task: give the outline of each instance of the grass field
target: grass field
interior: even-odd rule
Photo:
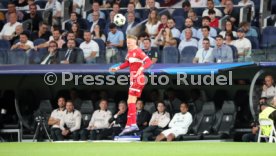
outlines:
[[[0,143],[0,156],[57,156],[125,156],[169,156],[185,156],[183,155],[192,156],[259,156],[261,155],[266,156],[276,156],[276,144],[262,143],[261,144],[255,143],[234,143],[224,142],[220,143],[216,142],[173,142],[169,143],[165,142],[158,143],[152,142],[145,142],[119,143],[88,142],[84,143]]]

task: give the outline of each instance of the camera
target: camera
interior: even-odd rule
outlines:
[[[41,122],[45,121],[45,117],[40,115],[36,117],[35,118],[36,123],[37,122]]]

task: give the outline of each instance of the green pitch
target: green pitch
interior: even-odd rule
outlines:
[[[87,142],[85,143],[0,143],[0,155],[3,156],[262,156],[276,156],[276,144],[262,143],[261,144],[255,143],[232,143],[226,142],[221,143],[215,142],[217,143],[211,142],[212,143],[204,142],[173,142],[169,143],[165,142],[157,143],[153,142],[121,143],[117,143]]]

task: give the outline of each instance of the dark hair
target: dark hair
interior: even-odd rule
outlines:
[[[109,28],[110,29],[118,28],[117,27],[115,23],[114,23],[110,23]]]
[[[191,7],[191,5],[189,1],[184,1],[182,4],[182,8],[186,7],[184,6]]]
[[[225,39],[227,35],[228,36],[232,39],[230,40],[234,40],[234,37],[232,32],[226,32],[225,37]]]
[[[204,20],[208,20],[210,23],[211,20],[209,16],[206,16],[202,17],[202,22]]]
[[[141,99],[139,99],[135,102],[138,103],[136,102],[141,101],[144,106],[144,101]]]
[[[43,25],[47,25],[48,27],[48,24],[46,22],[42,21],[39,23],[39,26]]]
[[[210,31],[210,27],[208,26],[202,26],[201,29],[208,29],[206,30]]]
[[[223,36],[221,35],[217,35],[216,38],[220,38],[223,39]]]
[[[28,38],[29,38],[29,34],[23,31],[20,35],[20,36],[23,35],[27,37]]]
[[[176,23],[176,20],[174,18],[171,18],[167,20],[173,20],[174,23]]]
[[[203,38],[203,41],[207,41],[209,42],[211,41],[207,38]]]
[[[73,107],[74,106],[74,102],[71,100],[67,100],[66,103],[72,103]]]
[[[99,33],[100,37],[104,34],[103,30],[100,28]],[[94,35],[95,35],[95,31],[93,30],[91,34]],[[101,26],[97,24],[95,25],[98,25],[99,27]],[[95,27],[94,26],[94,28],[95,28]]]
[[[144,41],[148,41],[150,42],[152,41],[148,38],[145,38]]]
[[[208,3],[208,1],[213,3],[214,5],[214,1],[212,0],[207,0]]]
[[[56,45],[57,48],[58,46],[57,42],[56,42],[52,40],[52,41],[49,42],[49,45],[52,43]],[[59,98],[63,98],[66,99],[63,97],[58,97],[59,100]]]
[[[79,15],[75,12],[71,12],[70,15],[71,17],[71,14],[75,14],[77,16]]]
[[[216,14],[215,10],[213,9],[209,9],[208,13],[209,15],[212,14]]]
[[[179,105],[183,105],[184,104],[188,110],[189,108],[189,104],[187,102],[183,102]]]

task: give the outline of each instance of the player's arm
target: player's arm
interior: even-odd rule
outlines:
[[[143,62],[144,63],[138,70],[135,76],[133,77],[136,77],[141,74],[144,70],[145,69],[149,68],[152,64],[152,62],[150,58],[142,51],[141,52],[138,56]]]
[[[127,60],[119,66],[114,68],[112,68],[108,71],[112,72],[115,72],[121,69],[127,68],[129,65],[129,61]]]

